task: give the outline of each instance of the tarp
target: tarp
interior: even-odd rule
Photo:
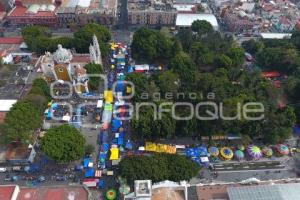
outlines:
[[[145,150],[147,151],[156,152],[161,152],[165,153],[174,154],[176,153],[176,147],[174,146],[163,144],[157,144],[149,142],[146,142],[145,146]]]
[[[83,164],[84,168],[87,168],[90,161],[90,159],[89,158],[85,158],[83,161]]]
[[[109,149],[109,144],[107,143],[103,143],[102,146],[102,151],[107,152]]]
[[[121,127],[122,123],[122,121],[117,119],[113,119],[112,122],[112,132],[117,132],[120,127]]]
[[[134,72],[134,70],[132,66],[128,66],[128,68],[127,72],[130,73]]]
[[[107,91],[104,91],[104,98],[106,103],[112,103],[113,101],[113,91],[109,90],[105,90]]]
[[[300,135],[300,127],[296,125],[296,126],[293,127],[293,130],[294,134],[299,135]]]
[[[117,142],[118,145],[123,145],[124,144],[124,140],[125,134],[123,131],[121,134],[120,132]]]
[[[102,143],[107,143],[108,141],[108,132],[107,131],[102,131],[100,134],[100,138],[99,136],[100,139],[100,143],[99,141],[100,145]]]
[[[95,171],[93,168],[88,168],[85,172],[85,176],[86,178],[90,177],[94,177]]]
[[[117,81],[116,87],[115,88],[115,92],[123,92],[125,90],[125,86],[124,81]]]
[[[110,103],[105,103],[104,108],[105,111],[112,111],[113,109],[113,105]]]
[[[119,149],[117,148],[111,148],[110,151],[111,155],[110,156],[110,160],[115,160],[119,159]]]
[[[204,146],[199,147],[199,155],[202,156],[207,156],[208,152],[207,147],[203,145]]]
[[[133,149],[133,145],[131,141],[128,140],[125,145],[125,148],[131,150]]]

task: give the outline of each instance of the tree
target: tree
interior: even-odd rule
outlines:
[[[278,47],[274,47],[276,48],[265,48],[263,52],[258,53],[256,59],[257,63],[260,67],[265,69],[268,70],[274,70],[285,73],[292,71],[295,67],[296,63],[298,66],[298,58],[296,49],[287,48],[289,49]]]
[[[44,96],[44,97],[48,99],[46,100],[51,100],[50,88],[48,84],[45,80],[41,78],[38,78],[34,80],[32,84],[32,88],[30,92],[31,93],[35,93],[31,91],[36,88],[37,89],[41,91],[41,93],[38,93]]]
[[[108,29],[98,24],[94,23],[90,23],[83,27],[78,30],[78,31],[74,33],[74,38],[77,52],[84,53],[89,52],[89,47],[92,42],[92,38],[95,34],[98,40],[102,56],[106,56],[108,52],[107,47],[105,44],[110,41],[111,37],[110,33]]]
[[[44,137],[42,138],[41,143],[41,148],[44,153],[52,159],[53,159],[60,162],[67,162],[76,160],[80,158],[84,155],[84,149],[85,139],[75,127],[67,125],[63,125],[61,126],[49,129]]]
[[[227,56],[232,60],[232,66],[235,67],[241,67],[244,62],[244,56],[245,58],[244,50],[242,48],[238,47],[232,47],[231,49],[230,47],[228,54],[227,52]]]
[[[172,55],[172,50],[173,44],[174,42],[169,38],[160,32],[146,28],[142,28],[140,29],[134,33],[133,39],[131,47],[133,56],[135,60],[141,61],[152,62],[156,60],[164,60],[169,59]]]
[[[200,36],[211,33],[212,31],[213,33],[213,28],[211,24],[208,21],[204,20],[197,20],[193,22],[191,26],[192,31],[197,32]]]
[[[26,26],[22,31],[22,35],[25,41],[29,48],[30,49],[32,49],[32,45],[36,38],[41,37],[50,38],[51,36],[51,32],[49,28],[41,26]]]
[[[13,141],[20,141],[28,143],[31,142],[34,130],[38,128],[42,122],[41,112],[30,102],[26,101],[20,101],[13,105],[11,109],[7,114],[4,122],[3,127],[2,133],[4,137],[6,142],[9,143]]]
[[[86,65],[85,64],[85,68],[87,72],[87,74],[95,75],[99,75],[103,73],[103,69],[102,65],[93,63],[91,63]],[[98,90],[100,84],[102,80],[98,77],[90,77],[89,80],[89,85],[92,90]]]
[[[180,42],[184,51],[187,52],[189,52],[193,42],[193,34],[191,30],[189,29],[180,29],[177,34],[176,37]]]
[[[190,53],[193,60],[197,65],[201,67],[202,66],[212,65],[213,63],[214,58],[213,55],[206,46],[199,42],[194,42],[191,48],[191,53]]]
[[[136,115],[135,115],[131,121],[131,126],[136,137],[139,138],[155,139],[158,138],[166,138],[164,137],[170,138],[174,136],[176,124],[176,122],[173,118],[171,114],[171,112],[162,112],[161,115],[161,119],[154,119],[158,116],[155,115],[154,108],[147,105],[148,106],[143,106],[138,110]],[[171,109],[168,105],[164,106],[165,110],[167,107]]]
[[[134,180],[144,180],[151,179],[154,183],[165,180],[175,181],[178,182],[184,180],[189,181],[192,177],[196,176],[200,168],[197,164],[186,157],[181,155],[171,154],[155,154],[151,156],[134,156],[126,157],[122,159],[119,165],[119,172],[122,178],[126,178],[129,183],[133,183]]]
[[[142,99],[142,97],[143,93],[147,90],[146,85],[150,84],[148,79],[144,74],[138,73],[131,73],[126,76],[126,80],[132,82],[134,85],[134,95],[133,99],[135,102],[140,101],[145,101],[148,99]]]
[[[228,68],[232,67],[232,62],[231,58],[230,58],[226,55],[224,54],[223,54],[216,56],[216,57],[214,61],[216,67],[221,68],[223,68],[230,69]]]
[[[179,52],[170,62],[170,68],[171,68],[173,72],[178,74],[182,83],[186,85],[187,85],[195,80],[195,77],[196,67],[194,63],[188,54],[187,54],[183,52]]]
[[[162,73],[161,73],[158,78],[158,84],[161,91],[161,92],[166,93],[171,93],[175,94],[178,91],[180,84],[178,75],[174,73],[171,71],[166,71]]]
[[[292,33],[291,39],[291,43],[296,47],[297,47],[298,51],[300,48],[300,30],[298,29],[296,30]]]
[[[247,52],[253,55],[254,55],[258,52],[262,51],[264,47],[264,44],[260,41],[256,41],[253,39],[252,39],[242,42],[242,46],[245,50]]]

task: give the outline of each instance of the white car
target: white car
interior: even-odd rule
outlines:
[[[0,167],[0,172],[3,173],[7,171],[8,170],[4,167]]]

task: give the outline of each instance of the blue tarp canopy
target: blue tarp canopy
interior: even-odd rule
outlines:
[[[131,150],[133,149],[133,143],[132,145],[131,141],[128,140],[126,143],[125,148]]]
[[[104,180],[101,179],[100,181],[99,179],[98,186],[101,190],[102,189],[104,188],[105,184]]]
[[[190,157],[194,157],[207,156],[208,152],[207,147],[203,145],[204,146],[193,148],[187,148],[186,151],[186,156]]]
[[[90,161],[90,159],[88,158],[84,158],[83,163],[84,168],[87,168]]]
[[[117,81],[116,87],[115,88],[115,92],[123,92],[125,90],[125,86],[124,81]]]
[[[102,131],[100,134],[100,143],[107,143],[108,141],[108,132],[106,131]]]
[[[199,147],[199,152],[200,156],[207,156],[208,152],[207,147],[205,145],[201,145],[203,146]]]
[[[89,168],[85,171],[85,175],[86,179],[88,177],[94,177],[95,172],[94,169],[95,168]]]
[[[130,73],[134,72],[134,70],[132,66],[128,66],[128,68],[127,72]]]
[[[293,127],[293,130],[294,134],[300,136],[300,127],[296,125],[296,126]]]
[[[125,132],[122,132],[121,134],[120,132],[117,142],[118,145],[123,145],[124,143]]]
[[[119,128],[120,128],[122,124],[121,120],[115,119],[113,119],[112,122],[112,132],[117,132]]]
[[[109,150],[109,144],[107,143],[103,143],[102,146],[102,151],[104,151],[105,152]]]

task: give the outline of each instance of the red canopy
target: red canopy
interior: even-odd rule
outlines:
[[[267,72],[262,72],[262,76],[266,78],[272,78],[281,76],[281,74],[279,72],[275,71],[265,71]]]

